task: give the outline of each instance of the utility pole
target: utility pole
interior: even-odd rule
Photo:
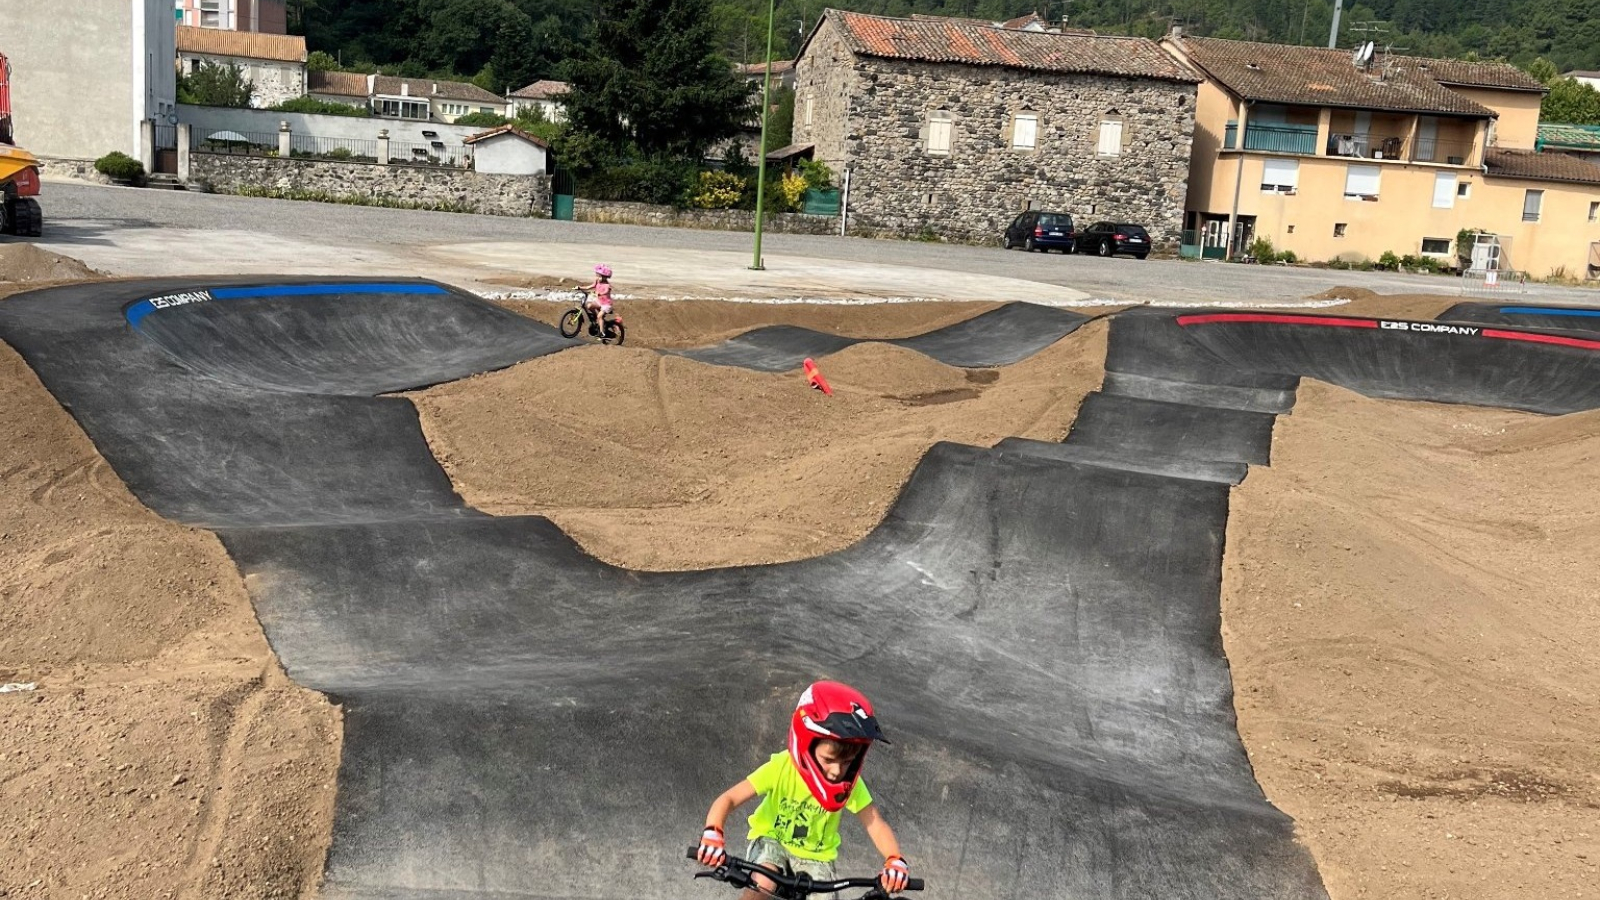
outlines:
[[[757,157],[758,173],[757,198],[754,227],[754,246],[752,270],[763,270],[764,266],[761,251],[764,211],[764,190],[767,161],[766,157],[767,149],[768,120],[770,116],[770,90],[773,36],[775,12],[775,0],[769,0],[769,19],[761,107],[761,127]]]
[[[1342,8],[1344,0],[1334,0],[1332,22],[1327,47],[1331,49],[1337,48],[1337,41]]]

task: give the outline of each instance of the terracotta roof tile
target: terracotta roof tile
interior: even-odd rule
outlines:
[[[396,97],[402,96],[402,85],[406,86],[408,96],[420,99],[440,99],[499,105],[505,104],[503,99],[473,84],[468,83],[424,78],[405,79],[397,77],[378,75],[375,81],[374,94]]]
[[[461,140],[463,144],[472,145],[502,135],[507,135],[523,139],[540,147],[548,149],[548,143],[537,136],[509,123],[498,127],[474,134]]]
[[[308,73],[308,92],[330,95],[365,98],[369,96],[368,87],[368,76],[362,73],[351,72],[313,71]]]
[[[1489,148],[1485,158],[1487,176],[1600,185],[1600,166],[1565,153]]]
[[[565,95],[569,89],[567,82],[555,80],[539,80],[512,93],[511,97],[517,99],[547,99]]]
[[[1495,112],[1440,84],[1417,67],[1414,58],[1400,57],[1376,58],[1368,71],[1355,67],[1349,50],[1186,37],[1178,42],[1189,58],[1234,93],[1248,100],[1346,108],[1455,115],[1482,118],[1493,117]]]
[[[217,29],[176,25],[176,51],[203,55],[226,56],[248,59],[305,63],[307,56],[304,37]]]
[[[1583,151],[1588,152],[1600,152],[1600,126],[1557,123],[1539,123],[1537,134],[1540,147]]]
[[[1479,87],[1525,91],[1545,92],[1549,89],[1542,83],[1510,63],[1487,61],[1474,61],[1417,57],[1395,57],[1419,69],[1431,79],[1447,86]]]
[[[1050,72],[1102,74],[1192,83],[1199,78],[1154,42],[1144,38],[1051,33],[1001,29],[992,26],[967,24],[961,20],[924,18],[914,19],[891,18],[830,9],[825,14],[836,26],[846,45],[858,55],[905,60],[999,66]]]

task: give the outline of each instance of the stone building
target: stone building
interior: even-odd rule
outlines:
[[[1158,248],[1176,249],[1180,234],[1199,77],[1153,42],[1142,38],[1007,29],[948,19],[897,19],[829,9],[807,39],[796,62],[794,141],[841,175],[849,170],[848,213],[856,230],[996,241],[1017,212],[1031,207],[1071,212],[1083,224],[1104,219],[1145,224]]]
[[[307,53],[304,37],[177,25],[175,39],[179,70],[186,75],[192,75],[202,63],[237,66],[252,86],[251,105],[258,108],[270,107],[305,95],[307,91]]]

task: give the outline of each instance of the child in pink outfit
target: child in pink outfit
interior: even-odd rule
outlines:
[[[591,296],[587,304],[592,314],[594,314],[599,336],[605,341],[610,317],[612,312],[611,285],[609,280],[612,274],[610,267],[601,263],[594,268],[596,277],[594,283],[580,288],[590,292]]]

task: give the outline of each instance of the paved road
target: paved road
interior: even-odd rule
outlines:
[[[1034,254],[991,247],[769,233],[763,238],[766,272],[750,272],[751,233],[596,224],[387,209],[100,186],[52,180],[44,192],[48,230],[40,244],[114,275],[286,273],[423,275],[474,286],[495,275],[543,275],[576,279],[601,259],[619,269],[622,284],[647,284],[698,296],[790,296],[933,297],[951,299],[1020,299],[1069,304],[1098,301],[1194,304],[1292,303],[1336,287],[1360,287],[1383,293],[1457,293],[1458,282],[1438,277],[1296,268]],[[1519,299],[1600,304],[1600,291],[1533,285]]]

